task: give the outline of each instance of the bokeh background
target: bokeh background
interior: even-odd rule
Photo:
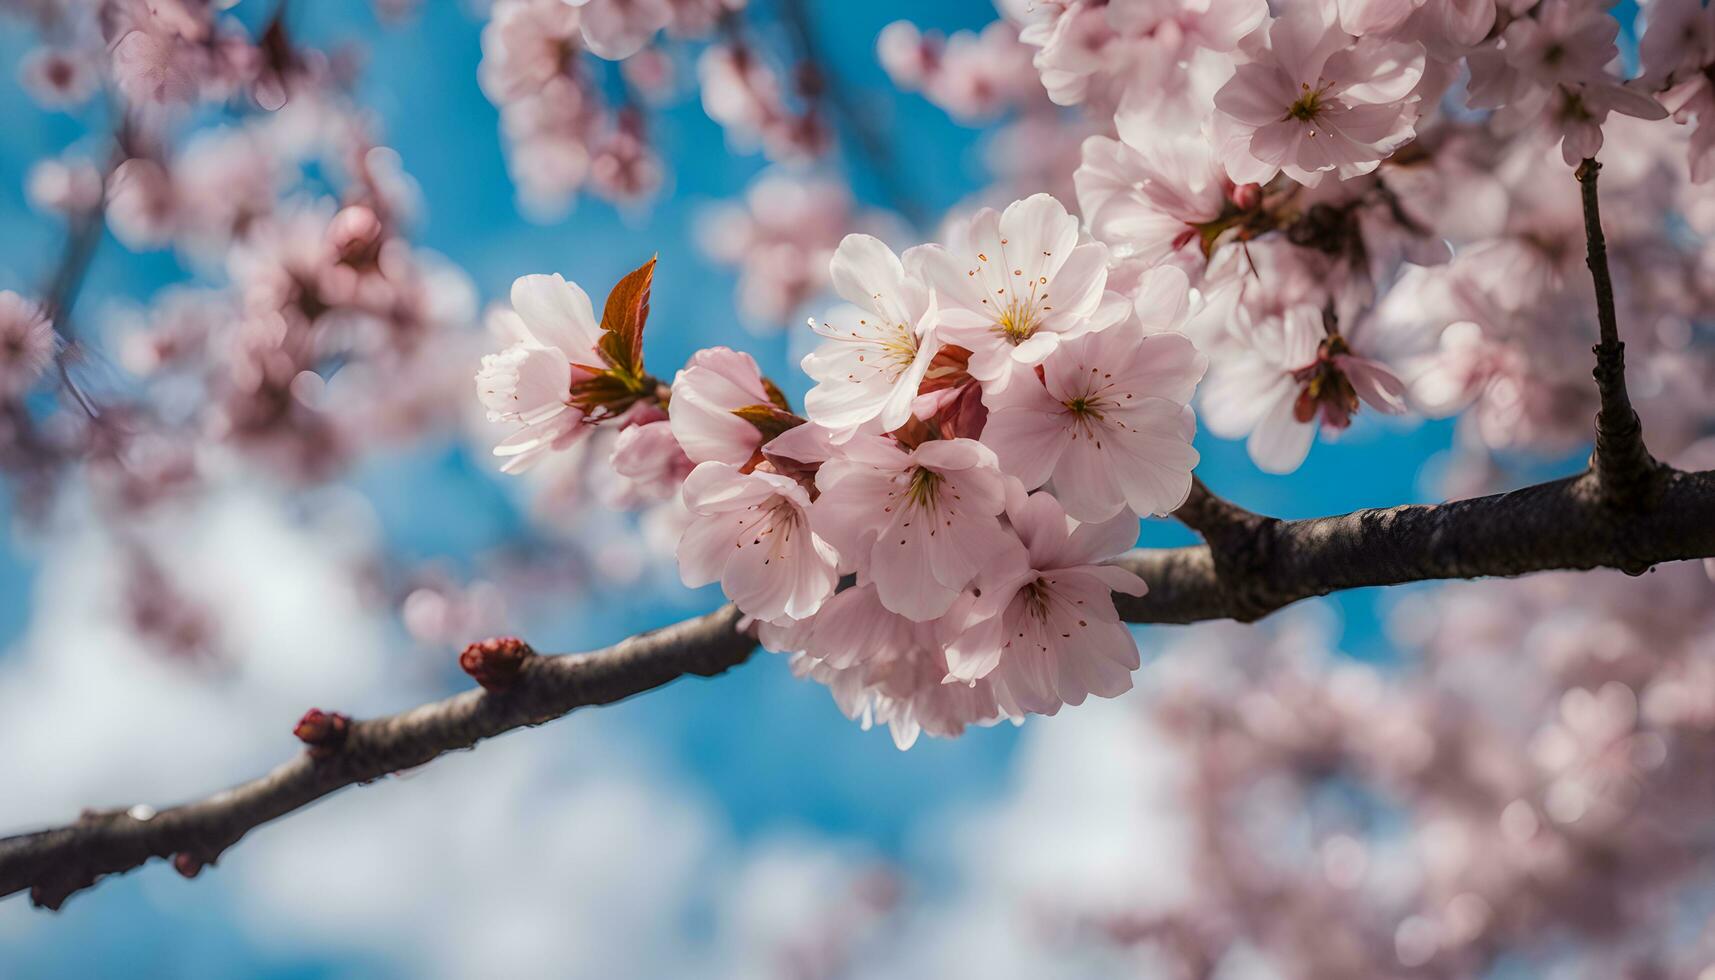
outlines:
[[[1107,975],[1120,967],[1100,953],[1069,954],[1038,972],[1018,958],[994,903],[1011,888],[1140,893],[1172,884],[1118,873],[1160,856],[1165,880],[1187,829],[1151,799],[1166,764],[1121,700],[897,751],[888,737],[845,720],[822,687],[793,679],[783,658],[763,654],[725,678],[693,681],[496,741],[418,772],[343,794],[254,834],[193,883],[159,863],[77,897],[57,916],[0,901],[0,977],[811,976],[890,930],[880,976],[974,975],[990,956],[1001,975]],[[168,557],[175,577],[221,612],[219,667],[180,663],[132,637],[117,609],[113,544],[69,509],[45,527],[25,527],[8,511],[0,552],[0,831],[68,820],[84,805],[166,804],[251,776],[296,750],[290,726],[311,705],[362,715],[396,710],[464,687],[449,650],[413,641],[396,616],[354,589],[348,567],[372,549],[465,575],[498,551],[528,551],[536,534],[519,482],[500,475],[482,447],[443,441],[374,456],[332,486],[302,493],[244,480],[180,520]],[[466,270],[486,304],[524,273],[561,272],[595,294],[655,252],[660,256],[646,355],[658,373],[706,344],[742,346],[798,398],[805,387],[792,366],[802,337],[750,333],[733,310],[733,274],[698,252],[695,223],[715,202],[740,196],[765,162],[728,148],[693,96],[651,118],[669,183],[651,204],[623,211],[587,198],[562,220],[533,224],[517,211],[494,109],[477,86],[481,16],[457,3],[432,0],[403,26],[382,28],[363,4],[302,3],[292,25],[309,42],[349,39],[366,51],[358,94],[420,188],[424,206],[412,238]],[[810,3],[828,72],[883,124],[910,194],[938,214],[985,183],[984,135],[888,84],[873,55],[877,31],[901,16],[942,30],[983,27],[995,14],[984,0]],[[1199,436],[1206,476],[1237,502],[1288,517],[1431,499],[1436,462],[1451,442],[1451,424],[1398,425],[1367,418],[1288,478],[1260,474],[1238,446]],[[506,624],[545,650],[584,650],[714,607],[718,594],[681,588],[672,569],[624,550],[619,536],[563,596]],[[34,289],[50,274],[64,229],[24,201],[26,165],[88,136],[79,120],[30,108],[14,72],[26,40],[0,35],[0,288]],[[101,244],[78,308],[90,323],[191,275],[168,252],[134,255],[109,238]],[[1290,625],[1368,661],[1393,659],[1386,611],[1406,591],[1349,593],[1292,614]],[[871,162],[847,153],[843,171],[863,204],[890,206]],[[1183,640],[1180,629],[1139,629],[1145,659]],[[1149,522],[1145,541],[1183,541],[1176,526]]]

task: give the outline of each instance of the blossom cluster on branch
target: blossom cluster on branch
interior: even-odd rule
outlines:
[[[1318,436],[1339,437],[1359,414],[1464,416],[1463,441],[1481,451],[1563,452],[1586,441],[1598,399],[1583,350],[1598,337],[1596,286],[1582,269],[1584,217],[1570,166],[1599,152],[1605,122],[1627,138],[1609,153],[1607,258],[1620,268],[1619,301],[1642,375],[1638,403],[1658,448],[1677,455],[1705,430],[1715,363],[1688,327],[1710,298],[1700,272],[1711,253],[1702,236],[1671,240],[1659,231],[1679,211],[1704,232],[1688,172],[1698,164],[1653,94],[1672,86],[1660,72],[1628,81],[1615,74],[1618,24],[1596,3],[1350,2],[1036,4],[1020,20],[943,42],[901,22],[882,34],[878,51],[891,76],[964,117],[1031,100],[974,74],[1028,50],[1049,99],[1111,119],[1111,130],[1084,138],[1070,185],[1083,219],[1043,192],[950,220],[940,242],[895,251],[871,235],[849,234],[828,259],[828,281],[845,303],[810,322],[822,345],[801,362],[810,386],[800,416],[746,354],[720,347],[698,352],[667,387],[607,354],[616,332],[643,328],[602,317],[577,285],[537,276],[516,284],[511,347],[487,359],[477,384],[493,419],[520,425],[496,450],[517,469],[613,423],[612,466],[633,484],[682,487],[678,560],[686,584],[717,583],[800,673],[827,684],[850,716],[890,726],[900,744],[1126,691],[1139,654],[1108,593],[1143,594],[1148,584],[1106,563],[1134,543],[1137,518],[1173,513],[1191,492],[1197,413],[1215,435],[1243,439],[1259,468],[1280,474],[1298,469]],[[1672,29],[1690,46],[1696,33],[1651,20],[1653,62],[1696,60],[1661,40]]]

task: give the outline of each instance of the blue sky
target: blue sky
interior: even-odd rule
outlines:
[[[783,338],[757,339],[740,327],[732,307],[732,275],[699,257],[690,230],[701,207],[740,194],[764,161],[732,153],[693,97],[661,112],[650,121],[670,171],[666,193],[649,207],[622,212],[588,199],[563,220],[538,226],[518,216],[492,108],[476,85],[481,22],[453,2],[432,2],[406,26],[382,31],[353,4],[309,5],[297,11],[299,31],[314,42],[356,35],[369,50],[360,93],[421,188],[426,211],[414,237],[467,270],[485,301],[502,296],[516,275],[560,271],[595,294],[653,253],[661,255],[645,356],[660,374],[701,346],[722,342],[753,351],[766,372],[801,394]],[[883,732],[863,732],[839,714],[824,689],[792,679],[782,658],[763,655],[727,678],[680,683],[644,698],[513,737],[572,749],[599,725],[607,738],[617,732],[680,790],[715,813],[723,834],[740,843],[794,833],[826,838],[895,860],[928,881],[940,873],[932,831],[937,815],[993,797],[1008,788],[1022,734],[1007,726],[897,752]],[[287,950],[260,944],[233,917],[220,876],[182,887],[159,865],[74,900],[52,923],[13,930],[18,910],[0,906],[0,976],[397,976],[388,953],[345,944]],[[977,131],[958,126],[920,99],[892,91],[873,59],[873,39],[883,24],[904,16],[941,29],[983,26],[994,14],[982,0],[811,3],[830,72],[894,137],[910,192],[937,213],[981,185]],[[464,562],[515,535],[530,533],[513,494],[485,456],[442,444],[370,461],[349,479],[372,502],[387,545],[402,554]],[[1205,479],[1242,504],[1288,518],[1429,499],[1419,470],[1450,442],[1448,424],[1386,427],[1371,421],[1337,444],[1317,446],[1304,469],[1288,477],[1267,477],[1250,464],[1241,446],[1200,436]],[[28,109],[13,71],[24,43],[9,22],[0,47],[8,67],[0,76],[7,125],[0,128],[0,286],[24,289],[46,277],[60,229],[26,208],[21,185],[28,162],[80,139],[82,122]],[[647,589],[604,590],[599,584],[560,613],[518,627],[544,649],[586,649],[714,607],[719,596],[661,583]],[[0,547],[0,676],[14,665],[9,652],[29,626],[46,540],[10,532]],[[80,308],[86,317],[115,297],[143,298],[182,274],[169,255],[132,256],[110,239],[103,243]],[[1345,648],[1369,659],[1391,656],[1380,626],[1383,600],[1372,590],[1339,597]],[[859,198],[878,204],[876,177],[858,160],[849,167]],[[1145,542],[1180,543],[1185,532],[1159,522],[1145,527]],[[0,752],[31,753],[31,745],[9,744]],[[460,678],[446,669],[444,687],[454,690]],[[0,792],[29,794],[31,786],[15,784]]]

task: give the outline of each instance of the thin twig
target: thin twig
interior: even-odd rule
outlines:
[[[1601,164],[1593,158],[1585,159],[1575,172],[1581,188],[1583,218],[1586,232],[1587,264],[1593,278],[1601,340],[1592,348],[1596,359],[1593,374],[1600,396],[1591,469],[1606,501],[1621,509],[1638,507],[1659,485],[1662,467],[1650,454],[1644,440],[1641,423],[1630,402],[1625,377],[1624,343],[1620,341],[1613,287],[1600,217],[1598,183]]]

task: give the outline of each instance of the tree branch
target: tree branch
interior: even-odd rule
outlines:
[[[754,649],[754,639],[738,629],[738,610],[729,605],[711,614],[628,639],[607,649],[587,654],[528,658],[505,693],[473,690],[391,716],[352,723],[341,744],[332,750],[302,753],[264,776],[200,801],[157,812],[144,807],[107,811],[87,811],[72,825],[0,840],[0,898],[28,889],[33,903],[52,910],[105,875],[129,871],[156,857],[172,857],[182,874],[193,875],[253,829],[344,788],[426,764],[439,756],[511,730],[552,720],[580,707],[613,703],[687,675],[714,676],[745,661]]]
[[[1587,247],[1587,265],[1593,277],[1601,339],[1593,349],[1596,359],[1593,375],[1599,390],[1600,408],[1596,421],[1595,444],[1591,467],[1608,502],[1619,508],[1636,508],[1658,488],[1662,467],[1649,453],[1644,440],[1641,424],[1630,402],[1625,379],[1624,343],[1620,340],[1613,288],[1599,212],[1598,181],[1601,165],[1594,158],[1586,158],[1575,172],[1580,185]]]
[[[1614,509],[1593,472],[1502,494],[1442,504],[1363,510],[1340,516],[1286,521],[1256,515],[1217,498],[1198,482],[1179,517],[1211,540],[1206,546],[1134,551],[1121,562],[1149,582],[1147,596],[1115,596],[1121,616],[1135,623],[1184,623],[1227,618],[1251,621],[1299,600],[1348,589],[1418,581],[1520,575],[1543,570],[1610,567],[1638,573],[1659,562],[1715,557],[1715,472],[1685,473],[1663,469],[1658,493],[1631,512]],[[193,875],[252,830],[345,787],[378,779],[515,728],[546,722],[583,706],[609,703],[659,687],[683,675],[713,676],[747,660],[755,645],[729,607],[589,654],[524,658],[502,693],[473,690],[390,717],[352,723],[340,740],[318,744],[264,777],[200,801],[155,813],[145,808],[88,813],[68,826],[0,840],[0,897],[28,890],[34,904],[53,909],[103,876],[135,869],[154,857],[171,857],[182,874]]]
[[[1654,503],[1636,512],[1614,512],[1591,472],[1506,493],[1440,504],[1362,510],[1339,516],[1287,521],[1264,518],[1253,533],[1267,543],[1249,547],[1254,560],[1237,568],[1210,545],[1133,552],[1121,562],[1148,582],[1149,592],[1142,597],[1114,596],[1121,615],[1130,622],[1179,624],[1226,618],[1249,622],[1302,599],[1350,589],[1424,581],[1522,575],[1540,571],[1614,568],[1638,575],[1658,563],[1715,556],[1715,471],[1688,473],[1665,469]]]

